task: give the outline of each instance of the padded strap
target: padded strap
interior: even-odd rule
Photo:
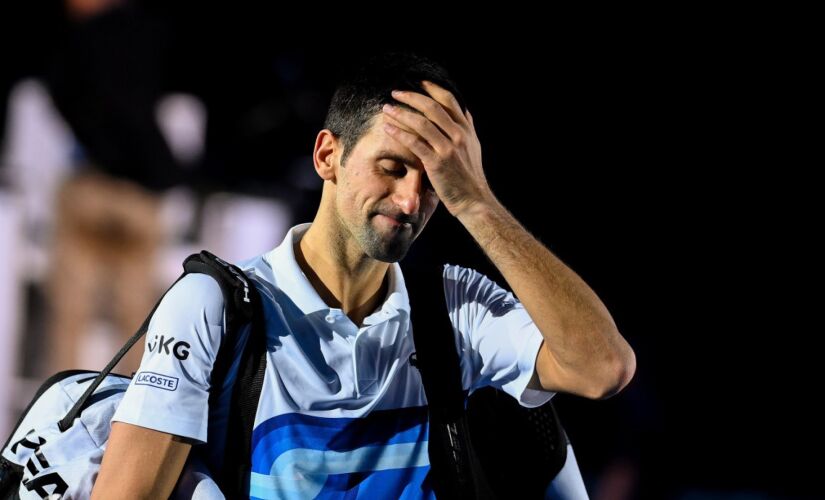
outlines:
[[[445,306],[442,266],[431,266],[404,274],[408,290],[413,328],[413,338],[416,350],[416,366],[420,372],[428,403],[430,434],[428,450],[431,465],[430,474],[433,489],[437,497],[467,499],[492,498],[471,441],[465,406],[467,393],[462,387],[460,364],[452,324]]]

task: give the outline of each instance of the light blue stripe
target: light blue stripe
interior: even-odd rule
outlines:
[[[397,444],[388,446],[365,447],[350,451],[341,452],[328,450],[294,449],[280,455],[272,467],[271,474],[267,475],[253,472],[251,476],[250,495],[259,498],[311,498],[319,495],[329,475],[428,466],[429,462],[426,442]]]

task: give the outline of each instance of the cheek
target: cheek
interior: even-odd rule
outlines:
[[[334,204],[338,213],[346,218],[352,213],[352,207],[354,206],[353,195],[353,191],[347,180],[342,180],[337,187]]]
[[[337,196],[337,204],[341,212],[353,215],[360,214],[359,216],[367,217],[371,214],[386,208],[389,203],[393,185],[393,178],[376,176],[368,172],[352,169],[347,175],[342,177]]]
[[[338,197],[338,205],[339,211],[343,214],[351,215],[357,211],[357,201],[352,197],[354,196],[351,192],[347,192],[341,193],[343,195]]]
[[[339,191],[337,199],[338,208],[341,213],[359,217],[368,216],[371,211],[375,208],[375,197],[370,195],[362,186],[346,186],[344,190]]]

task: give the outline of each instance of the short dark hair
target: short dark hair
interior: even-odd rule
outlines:
[[[344,151],[341,158],[342,166],[354,147],[370,126],[372,118],[381,112],[382,107],[386,102],[410,108],[395,100],[391,94],[391,90],[410,90],[427,95],[421,84],[421,80],[428,80],[450,91],[456,98],[463,112],[467,109],[464,100],[458,91],[457,86],[443,66],[429,58],[416,53],[400,51],[386,51],[363,58],[361,63],[352,66],[340,79],[332,98],[324,123],[324,128],[328,129],[342,142]]]

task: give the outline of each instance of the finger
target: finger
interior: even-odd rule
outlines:
[[[422,80],[422,85],[431,97],[445,107],[455,122],[465,126],[469,123],[462,113],[461,111],[461,107],[454,95],[449,91],[438,85],[428,80]]]
[[[437,163],[437,156],[435,151],[421,137],[414,133],[406,130],[387,122],[383,126],[386,133],[393,139],[397,141],[408,149],[420,159],[425,166]]]
[[[445,136],[454,141],[460,139],[464,131],[456,122],[446,108],[440,103],[430,97],[418,92],[402,92],[394,91],[392,94],[395,99],[403,103],[420,112],[442,130]]]
[[[436,151],[443,154],[451,148],[451,143],[441,130],[437,128],[431,120],[424,116],[399,106],[394,106],[387,104],[382,109],[383,113],[396,121],[405,128],[420,136]]]

